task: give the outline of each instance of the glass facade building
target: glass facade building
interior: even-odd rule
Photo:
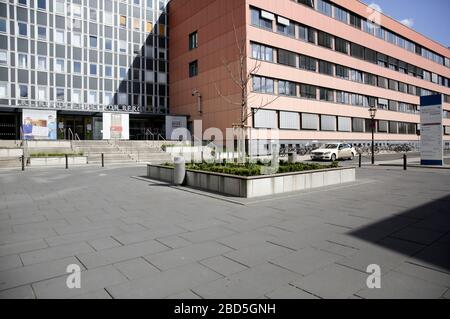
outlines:
[[[0,0],[0,139],[14,139],[20,136],[23,110],[42,110],[57,111],[58,138],[66,138],[68,128],[82,139],[101,139],[103,113],[129,114],[130,139],[142,139],[147,131],[162,132],[164,128],[164,116],[169,112],[168,87],[168,53],[167,0]]]

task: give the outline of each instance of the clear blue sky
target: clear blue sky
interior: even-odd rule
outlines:
[[[400,21],[406,19],[412,22],[412,28],[422,34],[438,42],[447,47],[450,47],[450,0],[364,0],[362,1],[368,4],[374,3],[380,6],[384,14],[385,14]]]

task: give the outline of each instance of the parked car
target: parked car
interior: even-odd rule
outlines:
[[[315,150],[311,152],[311,158],[314,160],[328,160],[335,161],[339,159],[346,159],[353,160],[357,153],[357,152],[351,144],[341,143],[330,143],[326,144],[320,148]]]

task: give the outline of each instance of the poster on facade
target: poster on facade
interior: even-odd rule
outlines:
[[[103,139],[106,140],[114,139],[121,140],[129,140],[129,114],[111,113],[103,113]]]
[[[443,165],[443,118],[442,95],[432,95],[430,96],[425,96],[421,97],[421,120],[420,131],[421,141],[420,145],[421,149],[421,165]]]
[[[56,111],[34,110],[24,109],[22,115],[22,122],[23,138],[27,140],[57,140],[57,128]]]
[[[188,140],[190,136],[187,136],[187,117],[185,116],[166,116],[165,125],[166,129],[166,140]]]

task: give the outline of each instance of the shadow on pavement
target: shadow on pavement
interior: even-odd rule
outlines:
[[[403,240],[412,244],[422,245],[424,247],[410,257],[421,264],[433,268],[437,267],[440,271],[450,272],[450,195],[441,198],[369,225],[356,229],[348,234],[352,236],[396,252],[410,256],[411,252],[407,245],[402,245],[394,244],[394,241],[384,240],[387,237]]]

